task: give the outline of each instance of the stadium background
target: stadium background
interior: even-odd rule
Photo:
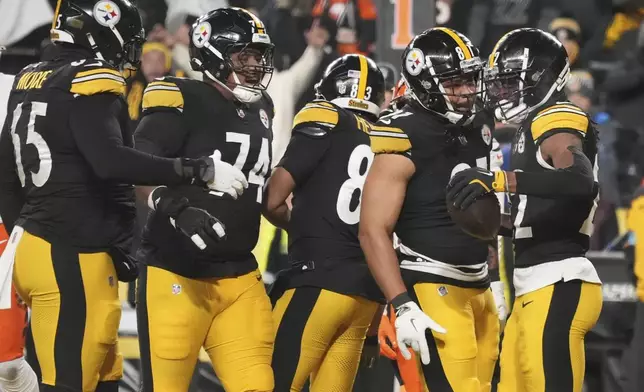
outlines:
[[[601,143],[600,154],[602,201],[595,220],[596,228],[589,257],[597,266],[604,284],[604,306],[599,324],[588,337],[586,390],[592,392],[644,391],[644,365],[632,360],[644,347],[644,327],[636,322],[636,313],[644,314],[644,304],[637,299],[624,219],[633,190],[642,182],[644,130],[640,117],[644,101],[644,0],[263,0],[134,0],[141,10],[150,42],[144,50],[142,70],[129,77],[127,98],[133,127],[139,119],[142,92],[147,82],[156,76],[174,74],[198,78],[190,69],[187,59],[188,26],[201,13],[226,5],[243,6],[258,14],[266,24],[276,46],[276,68],[271,93],[284,120],[275,124],[275,163],[289,138],[291,116],[313,96],[312,87],[326,65],[340,54],[359,51],[399,68],[401,50],[415,34],[435,25],[444,25],[466,33],[487,55],[491,44],[505,32],[517,27],[535,26],[552,31],[561,41],[567,41],[578,55],[573,67],[575,76],[568,92],[586,104],[600,128]],[[0,72],[14,74],[29,62],[36,62],[46,40],[55,0],[0,0],[0,45],[7,47],[0,57]],[[138,344],[133,300],[134,286],[122,285],[123,313],[120,330],[122,351],[126,358],[122,391],[137,390],[139,383]],[[264,222],[255,252],[268,286],[275,273],[286,265],[287,239],[285,233]],[[354,391],[390,392],[395,389],[390,363],[382,359],[374,370],[360,370]],[[199,368],[195,371],[191,391],[222,391],[204,353]],[[511,128],[497,127],[495,136],[503,146],[507,165]],[[507,242],[500,253],[506,276],[511,276],[511,248]],[[286,89],[296,79],[309,81],[304,85]],[[145,221],[147,207],[141,204],[140,223]]]

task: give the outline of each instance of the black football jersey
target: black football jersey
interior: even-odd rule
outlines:
[[[246,175],[249,186],[237,200],[228,195],[191,185],[169,187],[172,196],[189,198],[191,206],[204,209],[217,218],[225,225],[227,236],[216,248],[201,250],[186,236],[176,230],[165,215],[154,213],[150,215],[142,240],[142,260],[151,265],[155,265],[188,277],[209,277],[238,276],[258,267],[252,252],[258,238],[264,185],[270,172],[271,156],[273,106],[267,94],[259,102],[249,105],[244,105],[225,98],[216,87],[200,81],[171,77],[167,77],[148,84],[143,97],[143,118],[135,134],[137,149],[143,139],[152,144],[167,157],[179,157],[196,158],[215,155],[239,169]],[[158,113],[172,113],[179,118],[177,128],[161,129],[145,128],[145,117],[154,115]]]
[[[455,168],[478,167],[489,168],[492,137],[489,126],[477,123],[466,127],[456,127],[410,102],[402,109],[378,120],[379,129],[371,133],[371,145],[374,153],[390,153],[401,154],[409,158],[415,166],[415,172],[408,184],[404,202],[395,229],[399,244],[398,250],[402,266],[409,269],[427,272],[431,275],[449,276],[455,280],[454,284],[462,284],[461,280],[469,280],[469,284],[488,284],[485,264],[488,252],[487,243],[470,236],[461,230],[449,215],[446,202],[446,188]],[[439,272],[446,263],[450,269],[470,274],[470,278],[461,278],[452,274]],[[428,268],[405,264],[415,262],[422,263]]]
[[[294,263],[314,261],[314,271],[308,271],[292,277],[289,286],[294,287],[305,285],[315,286],[350,295],[355,294],[378,300],[381,295],[368,270],[358,238],[361,192],[374,155],[371,151],[369,133],[371,125],[368,121],[345,109],[323,100],[309,102],[294,118],[292,137],[283,158],[279,164],[291,174],[296,184],[293,194],[291,215],[288,229],[289,241],[289,260]]]
[[[13,143],[13,155],[15,159],[15,169],[25,196],[25,203],[16,223],[28,231],[49,241],[62,241],[70,245],[90,252],[105,250],[131,238],[135,215],[133,187],[99,179],[79,150],[69,126],[71,111],[78,97],[110,94],[117,96],[112,107],[105,107],[103,111],[113,111],[120,124],[124,145],[132,146],[132,134],[127,126],[128,118],[127,108],[122,97],[125,91],[125,81],[121,74],[104,61],[95,59],[73,61],[68,58],[60,57],[49,61],[45,61],[27,66],[16,76],[8,102],[7,115],[3,130],[3,139],[10,136]]]
[[[584,256],[589,247],[589,240],[593,227],[593,220],[598,201],[598,195],[586,198],[545,198],[529,195],[512,194],[511,199],[511,210],[514,227],[515,262],[516,266],[528,266],[575,257]],[[512,170],[530,172],[546,172],[554,169],[552,165],[544,160],[539,149],[541,142],[551,135],[562,132],[577,134],[583,138],[583,151],[594,166],[595,181],[597,181],[598,170],[597,161],[597,132],[589,117],[583,110],[568,102],[558,102],[547,106],[525,121],[516,133],[512,148],[511,165]]]

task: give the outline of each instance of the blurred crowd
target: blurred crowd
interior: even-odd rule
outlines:
[[[639,118],[644,102],[644,0],[435,0],[435,21],[416,28],[422,29],[436,25],[444,25],[463,32],[479,45],[482,53],[489,53],[494,42],[505,32],[518,27],[536,26],[551,32],[564,44],[570,56],[573,70],[568,89],[569,99],[593,114],[595,122],[600,126],[601,142],[600,157],[602,192],[592,249],[604,249],[618,236],[626,232],[625,212],[634,190],[640,185],[644,171],[644,154],[640,153],[644,140],[644,125]],[[140,70],[128,78],[127,102],[133,126],[139,120],[143,91],[150,80],[167,75],[201,78],[190,66],[188,52],[190,26],[199,15],[217,7],[236,6],[247,8],[263,20],[275,46],[275,71],[269,90],[276,107],[274,126],[274,162],[278,162],[289,140],[291,121],[297,110],[314,97],[313,87],[328,63],[342,54],[359,52],[374,58],[385,72],[389,89],[397,82],[399,65],[396,61],[382,62],[377,48],[389,39],[378,35],[378,19],[393,18],[393,7],[411,4],[401,0],[397,4],[382,0],[134,0],[142,12],[148,41],[144,46]],[[0,72],[16,74],[26,63],[36,62],[47,40],[56,0],[0,0],[0,13],[7,23],[0,26],[0,45],[6,47],[0,58]],[[264,222],[256,253],[262,267],[275,271],[285,262],[286,234]],[[513,130],[499,125],[494,136],[505,146],[507,164]],[[146,206],[142,205],[141,222],[145,219]]]

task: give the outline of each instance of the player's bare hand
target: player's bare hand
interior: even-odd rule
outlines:
[[[317,48],[321,49],[325,46],[329,39],[329,33],[327,30],[317,23],[314,23],[310,30],[306,33],[306,37],[308,45]]]

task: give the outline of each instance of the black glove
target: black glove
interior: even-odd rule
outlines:
[[[180,158],[176,159],[174,167],[177,174],[183,178],[186,183],[205,187],[207,183],[213,181],[214,177],[214,160],[210,157],[203,157],[198,159]]]
[[[206,249],[209,246],[214,246],[220,241],[226,239],[225,225],[206,211],[202,209],[191,207],[187,198],[183,197],[177,200],[167,195],[167,188],[160,187],[155,189],[151,195],[151,199],[155,210],[168,216],[172,225],[178,230],[191,239],[194,244],[202,250]]]
[[[113,247],[107,252],[111,258],[116,271],[118,280],[122,282],[132,282],[137,279],[139,272],[137,261],[120,247]]]
[[[482,168],[469,168],[459,172],[452,177],[447,187],[447,192],[446,197],[448,202],[453,204],[457,208],[464,210],[468,208],[478,197],[491,192],[504,192],[506,187],[506,176],[504,171],[497,171],[493,172]]]

